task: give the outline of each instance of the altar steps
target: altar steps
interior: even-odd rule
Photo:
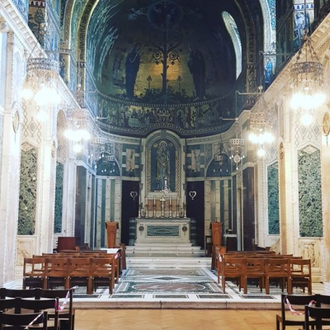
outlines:
[[[146,244],[137,244],[134,246],[127,246],[126,249],[127,264],[128,268],[186,268],[205,267],[209,268],[211,265],[211,259],[205,256],[205,251],[196,246],[191,246],[191,244],[152,244],[154,245]]]

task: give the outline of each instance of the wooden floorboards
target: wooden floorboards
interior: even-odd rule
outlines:
[[[172,310],[146,310],[142,309],[136,310],[132,309],[126,310],[76,310],[75,330],[107,330],[111,329],[126,330],[224,330],[275,330],[275,315],[280,313],[280,311],[264,310]],[[299,327],[290,327],[291,330],[299,329]]]

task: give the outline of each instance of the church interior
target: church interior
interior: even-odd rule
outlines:
[[[13,288],[22,283],[24,259],[60,252],[60,242],[64,243],[63,250],[120,252],[122,274],[131,280],[127,283],[116,277],[112,290],[114,305],[106,299],[100,302],[100,308],[124,308],[120,301],[125,293],[128,300],[146,289],[140,308],[148,308],[153,301],[157,309],[166,308],[166,299],[191,299],[185,308],[226,309],[222,299],[234,299],[233,309],[280,309],[280,292],[276,292],[273,307],[259,296],[255,306],[230,282],[228,288],[230,297],[225,296],[223,268],[219,266],[222,253],[271,253],[309,260],[313,286],[319,293],[330,294],[330,176],[326,173],[330,166],[330,102],[328,91],[330,84],[330,2],[325,0],[94,0],[0,0],[0,287]],[[197,286],[175,286],[174,279],[195,277],[204,282],[206,275],[214,281],[198,293]],[[172,288],[159,290],[157,300],[150,292],[160,280],[172,283]],[[76,299],[76,307],[95,309],[93,300]],[[98,291],[98,297],[112,295],[110,291]],[[139,282],[142,277],[151,280],[144,286]],[[198,307],[199,298],[208,300]],[[275,326],[274,316],[267,326]],[[87,283],[87,293],[94,290]],[[164,304],[159,306],[159,299],[165,299]]]

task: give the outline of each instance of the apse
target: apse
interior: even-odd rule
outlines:
[[[234,95],[239,83],[244,82],[245,72],[242,68],[243,57],[246,56],[246,33],[238,5],[232,1],[221,3],[217,1],[204,2],[199,0],[162,1],[141,1],[132,0],[123,2],[100,1],[95,8],[89,21],[86,46],[86,91],[93,91],[97,94],[96,103],[91,107],[98,118],[102,130],[129,135],[146,135],[155,129],[164,128],[172,129],[182,136],[209,134],[214,133],[216,126],[218,131],[228,129],[228,125],[220,125],[220,118],[236,116]],[[87,92],[86,99],[92,101]]]

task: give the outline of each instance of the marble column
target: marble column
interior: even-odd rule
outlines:
[[[323,216],[322,214],[323,222],[324,251],[323,261],[322,259],[324,275],[325,293],[330,294],[330,177],[328,173],[330,166],[330,153],[329,136],[322,135],[322,153],[321,162],[322,184],[322,204]]]
[[[0,48],[1,53],[5,64],[3,68],[6,72],[6,78],[2,83],[6,88],[4,102],[0,108],[0,113],[2,125],[0,136],[1,149],[0,168],[1,176],[0,189],[0,249],[2,252],[0,255],[0,287],[13,280],[15,276],[16,244],[19,194],[20,153],[21,126],[19,120],[14,123],[15,114],[21,115],[21,110],[19,101],[19,86],[15,86],[14,75],[20,76],[19,72],[24,72],[22,65],[24,62],[22,57],[22,53],[17,46],[17,40],[12,32],[2,24],[0,32],[2,41],[6,42],[6,48]],[[17,83],[22,83],[18,79]]]
[[[283,143],[280,145],[279,156],[279,196],[280,218],[280,233],[281,253],[286,254],[293,253],[294,225],[294,213],[293,204],[294,186],[292,168],[292,163],[293,151],[290,143]]]

